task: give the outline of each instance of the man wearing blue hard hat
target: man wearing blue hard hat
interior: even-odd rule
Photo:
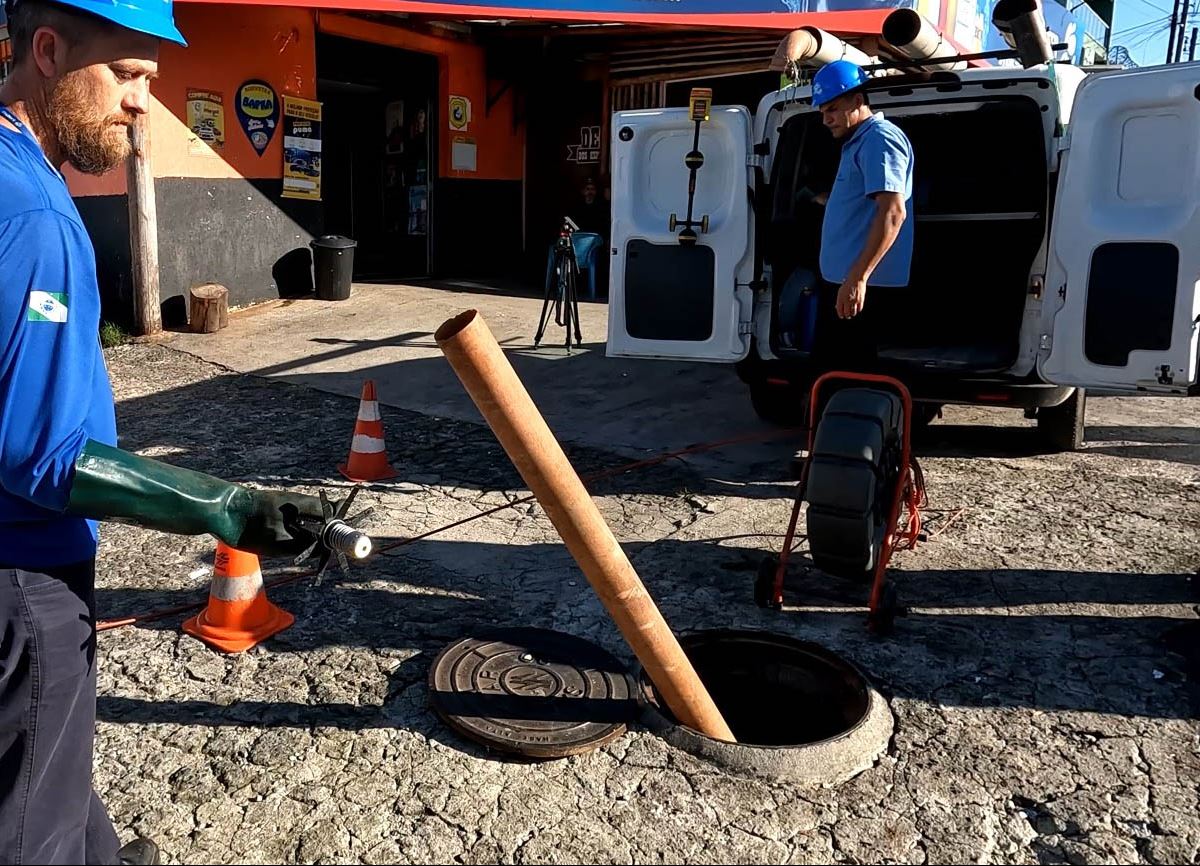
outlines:
[[[838,173],[830,193],[814,197],[825,206],[820,261],[823,286],[821,320],[815,336],[814,352],[833,366],[852,369],[868,367],[876,356],[878,325],[869,298],[875,287],[903,287],[908,285],[913,243],[913,217],[911,209],[914,157],[910,141],[897,126],[871,110],[864,86],[870,79],[866,72],[851,61],[838,60],[821,67],[812,84],[812,104],[820,109],[825,127],[843,143]]]
[[[185,535],[212,534],[233,547],[262,555],[297,555],[316,539],[303,522],[325,514],[318,497],[249,488],[121,450],[117,446],[114,400],[98,338],[100,303],[94,251],[60,169],[68,164],[85,173],[101,175],[119,166],[130,153],[129,126],[150,108],[149,82],[156,76],[160,40],[186,44],[173,21],[172,0],[5,0],[14,66],[0,93],[0,419],[0,863],[158,863],[159,852],[152,840],[136,839],[122,847],[107,812],[91,787],[96,699],[95,566],[98,521],[114,520]]]

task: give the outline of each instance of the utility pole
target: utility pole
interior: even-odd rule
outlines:
[[[127,162],[128,198],[135,323],[138,337],[161,333],[161,323],[157,223],[154,181],[150,156],[150,118],[144,114],[139,116],[130,129],[132,154]]]
[[[1170,64],[1175,54],[1175,44],[1176,34],[1179,27],[1180,19],[1179,13],[1181,0],[1175,0],[1171,16],[1171,20],[1168,45],[1165,62]]]
[[[1176,52],[1174,62],[1178,63],[1182,61],[1183,49],[1187,33],[1187,24],[1189,16],[1189,0],[1182,0],[1181,12],[1179,20],[1179,33],[1176,45]]]

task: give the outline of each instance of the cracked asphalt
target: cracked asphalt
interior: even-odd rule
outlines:
[[[1087,450],[1073,455],[1040,454],[1020,414],[949,408],[918,452],[928,480],[935,539],[895,558],[902,602],[911,608],[888,639],[873,638],[864,629],[865,590],[821,576],[800,553],[789,575],[784,611],[762,611],[752,604],[751,584],[761,555],[779,546],[790,505],[785,442],[770,451],[726,449],[719,475],[702,459],[678,459],[592,484],[598,505],[676,631],[722,627],[765,629],[822,643],[863,667],[887,698],[898,723],[890,749],[873,768],[835,789],[804,788],[740,778],[673,748],[638,725],[602,750],[560,761],[527,762],[491,755],[448,729],[427,705],[428,664],[444,645],[485,625],[524,625],[558,629],[595,641],[633,665],[630,653],[542,511],[532,504],[500,511],[314,581],[306,578],[270,588],[270,599],[296,616],[295,625],[245,654],[224,656],[180,631],[181,613],[105,631],[100,636],[96,786],[122,836],[149,835],[172,863],[1196,863],[1200,846],[1199,643],[1194,576],[1200,564],[1200,406],[1197,401],[1092,399]],[[234,374],[164,346],[130,345],[108,351],[123,447],[237,481],[304,490],[347,489],[335,466],[346,457],[358,401],[293,384]],[[487,427],[384,405],[388,453],[401,478],[362,489],[357,502],[377,509],[368,527],[380,546],[473,516],[525,494],[521,482]],[[205,600],[214,543],[109,524],[103,531],[99,568],[99,618],[113,621]],[[584,476],[629,460],[601,448],[569,444],[571,461]],[[285,562],[263,561],[267,580],[300,572]]]

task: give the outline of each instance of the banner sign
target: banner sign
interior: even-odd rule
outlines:
[[[316,200],[321,199],[321,130],[322,108],[321,103],[284,95],[283,124],[284,128],[283,169],[283,197]]]

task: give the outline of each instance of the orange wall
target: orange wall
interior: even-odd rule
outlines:
[[[160,78],[152,85],[151,135],[153,170],[156,177],[229,178],[278,178],[282,176],[282,133],[278,128],[262,157],[257,154],[239,124],[234,100],[239,85],[254,77],[271,83],[282,105],[282,95],[316,98],[315,28],[331,34],[433,55],[438,59],[439,79],[438,106],[439,176],[499,180],[521,180],[524,169],[524,125],[513,131],[514,98],[510,89],[488,113],[486,107],[488,88],[485,53],[481,46],[362,20],[339,14],[324,14],[292,7],[176,3],[176,20],[189,44],[187,49],[164,42],[160,58]],[[186,104],[188,88],[220,91],[224,97],[225,146],[216,155],[191,153]],[[448,127],[449,96],[466,96],[472,105],[472,120],[464,134],[476,139],[477,171],[451,171],[451,141],[457,133]],[[71,192],[77,196],[125,194],[127,187],[123,168],[97,179],[67,172]]]
[[[168,42],[161,45],[159,79],[152,85],[151,150],[155,177],[235,178],[280,178],[282,174],[282,133],[278,130],[260,158],[238,123],[234,99],[238,86],[254,77],[272,84],[282,105],[282,94],[315,98],[315,54],[313,13],[309,10],[274,7],[175,4],[176,21],[189,44],[186,49]],[[188,147],[192,134],[187,125],[186,97],[189,88],[215,90],[224,94],[226,143],[218,156],[191,154]],[[128,191],[124,167],[100,177],[84,176],[68,168],[65,172],[73,196],[123,195]]]
[[[164,43],[160,60],[160,77],[153,87],[157,99],[152,114],[153,169],[156,177],[233,178],[282,178],[282,97],[286,95],[315,99],[316,83],[313,12],[307,10],[283,7],[175,4],[177,23],[189,44],[187,48]],[[279,104],[279,126],[261,157],[257,153],[239,123],[234,100],[239,87],[249,79],[262,79],[274,88]],[[225,144],[218,157],[189,153],[189,141],[193,136],[187,125],[186,97],[189,88],[219,91],[224,97]]]
[[[438,58],[439,84],[436,133],[439,141],[439,175],[449,177],[503,180],[521,180],[524,168],[524,126],[513,131],[514,102],[510,89],[487,114],[486,109],[488,84],[484,49],[480,46],[335,14],[318,13],[318,25],[321,32],[433,55]],[[451,140],[458,133],[474,138],[477,146],[477,170],[473,172],[451,171]],[[463,134],[450,129],[447,117],[450,95],[467,97],[471,102],[472,118],[468,128]],[[498,81],[491,86],[498,89]]]

